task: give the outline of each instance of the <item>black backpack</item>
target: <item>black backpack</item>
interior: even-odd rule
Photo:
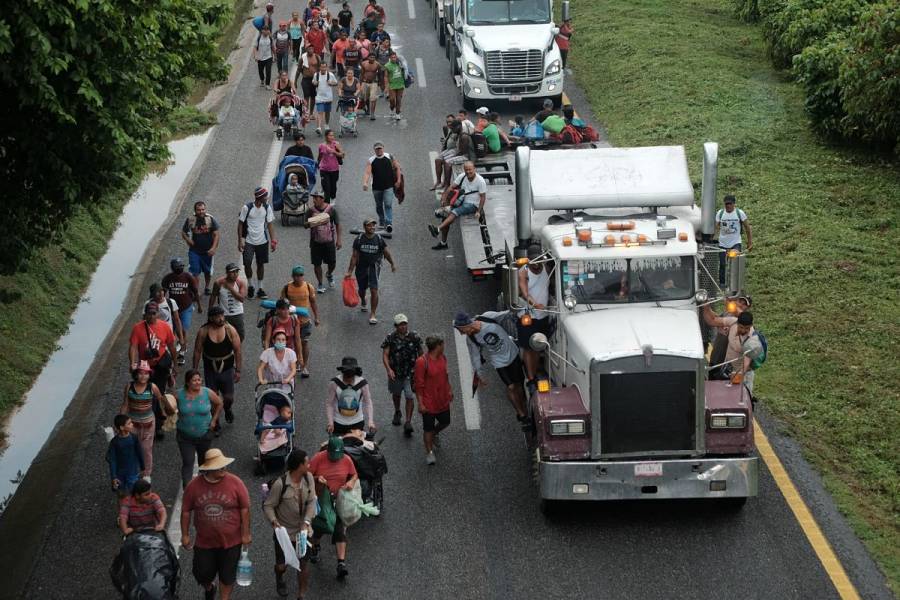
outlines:
[[[518,331],[517,324],[518,319],[512,311],[507,310],[505,311],[496,312],[490,311],[476,316],[475,320],[488,323],[496,324],[502,327],[509,336],[515,341],[517,340]],[[475,341],[473,335],[472,339]]]
[[[485,135],[481,132],[475,132],[470,135],[474,149],[475,155],[478,158],[482,158],[486,156],[488,152],[488,144]]]
[[[276,482],[280,480],[282,484],[282,488],[278,498],[278,501],[275,506],[280,506],[287,488],[287,481],[288,473],[286,471],[281,474],[273,478],[267,482],[270,493]],[[307,484],[310,490],[315,490],[315,483],[312,477],[311,473],[307,472],[306,476],[307,480]],[[263,498],[263,505],[267,499],[267,496]]]

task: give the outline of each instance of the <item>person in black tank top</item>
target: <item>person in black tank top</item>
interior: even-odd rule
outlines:
[[[197,370],[202,357],[205,386],[220,395],[223,400],[226,421],[231,424],[234,418],[232,410],[234,399],[234,384],[240,380],[241,362],[241,342],[237,331],[225,321],[224,309],[217,305],[210,308],[208,314],[209,321],[198,332],[195,344],[193,359],[193,368]],[[209,336],[212,332],[224,334],[220,342],[215,341]]]
[[[400,167],[396,160],[389,154],[384,151],[384,146],[382,142],[376,142],[374,146],[375,154],[368,159],[363,182],[363,189],[367,191],[370,179],[380,226],[385,228],[387,232],[392,232],[392,208],[395,197],[394,186],[399,176]]]

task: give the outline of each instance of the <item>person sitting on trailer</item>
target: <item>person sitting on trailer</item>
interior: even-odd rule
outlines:
[[[456,219],[465,215],[474,213],[476,220],[480,221],[486,199],[487,184],[482,176],[477,173],[474,162],[470,160],[464,163],[464,173],[458,176],[450,187],[443,193],[441,204],[450,206],[450,212],[437,228],[431,223],[428,228],[433,238],[441,237],[438,242],[432,249],[437,250],[446,249],[449,228]]]

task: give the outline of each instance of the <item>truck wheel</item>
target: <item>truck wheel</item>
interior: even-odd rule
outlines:
[[[560,501],[541,498],[539,501],[539,509],[544,517],[550,519],[560,514]]]
[[[438,41],[440,46],[442,47],[446,46],[447,40],[446,36],[446,32],[445,21],[441,18],[438,23]]]
[[[724,498],[718,500],[722,509],[727,512],[739,512],[745,505],[747,501],[747,497],[732,497],[730,498]]]

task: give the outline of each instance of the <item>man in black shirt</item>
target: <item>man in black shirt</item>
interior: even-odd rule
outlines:
[[[293,136],[295,143],[287,149],[285,156],[302,156],[314,160],[314,156],[310,147],[305,144],[305,137],[303,133],[297,132]]]
[[[543,102],[541,111],[535,115],[535,120],[541,123],[548,117],[555,114],[552,99],[546,98]]]
[[[399,164],[391,155],[385,152],[383,143],[379,141],[374,144],[374,154],[368,160],[365,170],[363,181],[363,191],[367,190],[371,179],[373,194],[380,226],[385,228],[388,233],[392,233],[392,209],[395,196],[394,187],[399,178]]]
[[[383,258],[387,260],[391,266],[391,271],[396,273],[396,264],[382,236],[374,232],[377,219],[367,218],[364,222],[364,231],[354,240],[352,255],[345,278],[356,276],[361,303],[360,308],[363,313],[367,311],[365,291],[370,289],[371,303],[371,315],[369,322],[372,326],[378,323],[376,315],[379,297],[378,293],[380,269]]]
[[[349,7],[349,3],[345,2],[342,5],[342,10],[338,12],[337,17],[339,25],[342,31],[346,31],[348,35],[351,33],[353,20],[353,14]]]

